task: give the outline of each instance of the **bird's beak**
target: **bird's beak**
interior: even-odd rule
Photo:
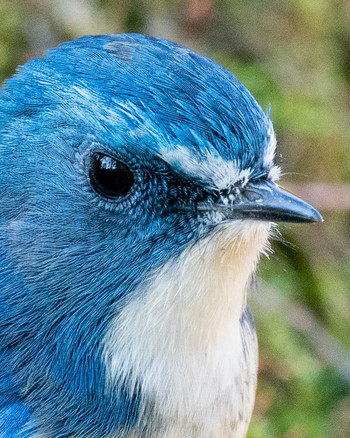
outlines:
[[[255,183],[250,183],[236,194],[226,195],[221,195],[211,208],[222,213],[227,220],[244,219],[251,219],[275,222],[293,222],[297,223],[306,222],[320,222],[324,220],[318,211],[308,203],[293,195],[283,190],[276,184],[272,182],[262,181]],[[199,211],[204,210],[204,204],[199,203],[197,207]],[[205,208],[208,212],[208,204]]]

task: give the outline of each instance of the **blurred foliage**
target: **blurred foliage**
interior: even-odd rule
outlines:
[[[247,86],[266,111],[270,103],[279,145],[278,158],[285,174],[281,182],[296,181],[350,182],[349,118],[350,88],[350,3],[346,0],[249,0],[245,2],[232,0],[132,0],[128,1],[104,0],[0,0],[0,81],[14,73],[16,66],[42,54],[48,48],[82,35],[115,32],[141,32],[174,40],[214,59],[231,71]],[[292,438],[350,438],[350,293],[350,212],[341,213],[324,211],[325,224],[311,226],[282,226],[281,237],[277,232],[270,260],[262,260],[261,274],[269,287],[275,289],[285,301],[268,311],[256,301],[259,291],[253,292],[252,303],[260,341],[260,374],[255,412],[248,434],[249,438],[275,437]],[[298,327],[297,305],[306,311],[302,326]],[[323,348],[323,337],[329,339],[340,357],[329,348]]]

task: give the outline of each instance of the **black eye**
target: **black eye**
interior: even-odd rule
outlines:
[[[90,177],[91,183],[94,189],[103,196],[111,198],[120,197],[126,195],[134,184],[134,177],[132,172],[124,163],[104,154],[96,153],[92,156],[90,172]]]

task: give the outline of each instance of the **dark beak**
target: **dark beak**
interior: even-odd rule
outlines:
[[[250,183],[245,187],[230,195],[225,195],[221,194],[218,200],[211,206],[211,210],[221,211],[228,220],[243,219],[251,219],[275,222],[292,222],[296,223],[309,222],[322,222],[323,219],[319,212],[309,204],[297,197],[283,190],[276,184],[272,182],[262,181],[255,183]],[[200,203],[196,206],[199,211],[208,211],[208,204]]]

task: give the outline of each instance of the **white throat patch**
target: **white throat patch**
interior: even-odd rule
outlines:
[[[147,412],[147,405],[152,404],[152,418],[146,418],[147,425],[161,422],[170,426],[167,431],[159,434],[154,430],[146,433],[145,438],[199,438],[244,437],[253,408],[257,367],[257,349],[254,331],[246,327],[247,345],[243,345],[240,320],[243,311],[246,306],[246,290],[250,279],[255,270],[260,254],[266,247],[270,227],[269,223],[245,220],[223,225],[215,234],[198,242],[149,276],[148,280],[133,294],[112,323],[104,341],[104,355],[107,371],[107,385],[111,389],[119,379],[125,378],[131,387],[139,381],[142,393],[141,411]],[[135,436],[131,433],[124,437]]]

